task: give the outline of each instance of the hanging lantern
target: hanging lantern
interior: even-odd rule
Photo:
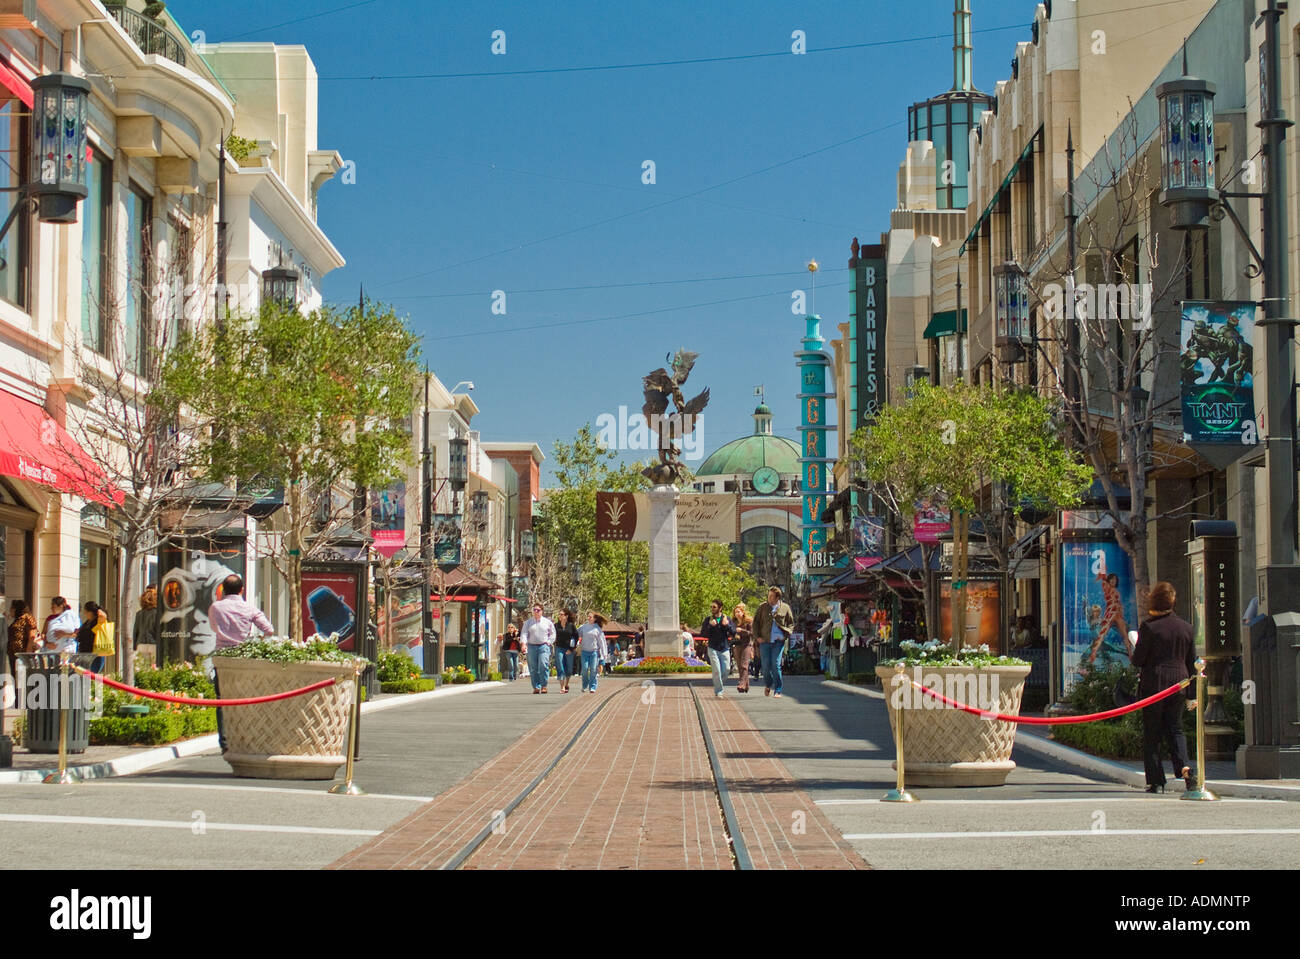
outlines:
[[[995,344],[999,347],[1004,362],[1015,362],[1025,357],[1025,346],[1031,343],[1029,315],[1029,287],[1028,276],[1018,264],[1008,261],[993,269],[996,336]]]
[[[488,521],[489,495],[485,490],[478,490],[472,495],[471,502],[472,520],[476,527],[481,529],[486,527]]]
[[[638,595],[643,594],[645,590],[646,580],[645,572],[636,572],[634,579],[634,587],[635,591]]]
[[[45,222],[74,223],[77,219],[77,204],[86,197],[87,104],[90,85],[86,80],[64,73],[53,73],[34,78],[31,83],[33,95],[33,146],[32,181],[28,186],[29,195],[39,198],[39,219]]]
[[[458,492],[464,490],[468,479],[468,453],[469,441],[467,437],[457,436],[449,440],[449,478],[452,489]]]
[[[1184,61],[1184,77],[1160,85],[1156,92],[1161,117],[1161,187],[1160,202],[1170,210],[1172,229],[1198,229],[1207,227],[1209,210],[1220,199],[1216,186],[1213,100],[1216,90],[1214,84],[1187,75]]]
[[[526,529],[521,532],[521,557],[525,560],[532,560],[535,555],[535,532],[531,529]]]

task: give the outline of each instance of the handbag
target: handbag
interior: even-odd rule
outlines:
[[[94,641],[93,651],[95,655],[110,656],[116,653],[115,641],[115,628],[112,622],[103,622],[93,627]]]

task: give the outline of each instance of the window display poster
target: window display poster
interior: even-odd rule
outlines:
[[[208,622],[208,609],[220,596],[220,588],[225,578],[233,573],[246,578],[246,539],[190,539],[188,548],[171,544],[160,551],[159,606],[161,610],[159,625],[160,648],[157,653],[161,662],[193,662],[195,656],[210,656],[215,649],[215,636]]]
[[[354,651],[357,634],[360,578],[357,572],[326,571],[304,571],[302,575],[302,600],[303,636],[310,641],[314,636],[323,639],[334,635],[339,648],[346,651]]]
[[[1061,547],[1062,654],[1063,688],[1068,691],[1090,662],[1100,666],[1108,662],[1128,665],[1127,635],[1130,629],[1137,629],[1137,611],[1132,560],[1114,540],[1104,541],[1065,541]]]
[[[998,580],[972,580],[967,582],[964,592],[966,601],[965,620],[965,634],[962,638],[962,647],[978,647],[986,643],[993,654],[998,655],[1002,654],[1000,584]],[[940,637],[949,640],[952,635],[952,587],[950,579],[940,583],[939,607]]]

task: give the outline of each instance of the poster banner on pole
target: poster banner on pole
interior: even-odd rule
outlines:
[[[1137,628],[1137,608],[1132,560],[1112,538],[1067,540],[1061,544],[1062,657],[1063,689],[1068,692],[1090,662],[1100,668],[1109,662],[1128,666],[1129,658],[1126,642],[1128,631]]]
[[[917,543],[937,543],[939,535],[952,531],[950,513],[946,507],[928,498],[919,500],[915,505],[914,522],[914,538]]]
[[[433,518],[432,543],[435,564],[442,566],[457,566],[461,563],[462,525],[462,517],[457,514],[435,514]]]
[[[302,573],[302,612],[305,638],[310,640],[314,637],[324,640],[334,634],[339,648],[346,651],[354,651],[358,626],[357,617],[360,577],[356,571],[315,571],[304,569]]]
[[[406,486],[405,481],[398,481],[381,490],[370,490],[371,532],[374,540],[373,548],[385,557],[391,557],[405,546]]]
[[[882,517],[864,514],[854,516],[852,520],[852,541],[853,563],[855,570],[862,571],[883,561],[883,549],[885,525]]]
[[[1181,308],[1180,365],[1183,441],[1192,445],[1207,444],[1240,448],[1240,454],[1258,444],[1258,430],[1253,392],[1253,345],[1257,307],[1255,303],[1234,301],[1183,301]]]
[[[677,530],[679,542],[703,542],[733,543],[739,541],[740,497],[738,493],[711,494],[683,493],[677,499]],[[596,540],[601,541],[649,541],[650,501],[647,493],[599,491],[597,495],[596,516]]]

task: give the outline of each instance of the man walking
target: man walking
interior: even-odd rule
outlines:
[[[209,607],[208,620],[216,639],[216,649],[228,648],[242,644],[249,638],[254,627],[265,636],[273,634],[274,630],[269,618],[259,609],[243,597],[244,585],[243,578],[236,574],[230,574],[222,583],[220,598]],[[219,745],[224,753],[226,749],[222,709],[217,707],[217,718]],[[217,698],[221,696],[215,669],[209,659],[208,672],[213,682]]]
[[[711,603],[709,616],[703,622],[700,633],[706,637],[708,645],[707,654],[712,673],[715,695],[721,699],[723,695],[724,681],[730,669],[730,641],[735,637],[735,626],[729,618],[722,614],[722,602],[716,599]]]
[[[552,649],[556,638],[556,631],[553,622],[544,616],[541,604],[533,604],[532,615],[525,623],[521,635],[527,649],[527,661],[534,694],[546,694]]]
[[[780,698],[782,694],[781,660],[785,646],[793,630],[794,621],[791,607],[781,599],[782,591],[776,587],[770,587],[768,594],[768,601],[760,606],[755,616],[753,630],[754,640],[759,644],[766,694]]]

